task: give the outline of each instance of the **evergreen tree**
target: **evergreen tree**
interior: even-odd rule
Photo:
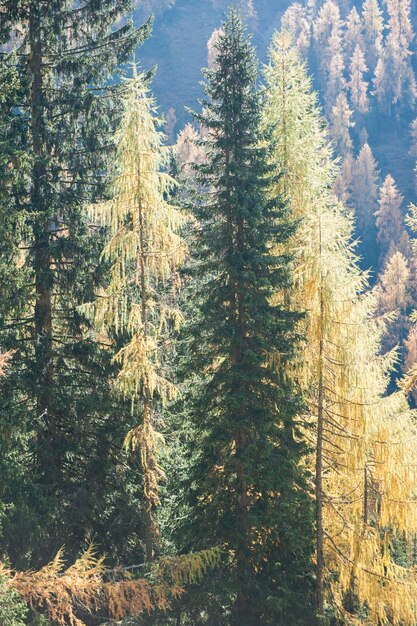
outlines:
[[[379,174],[376,161],[368,144],[366,142],[362,147],[357,158],[353,169],[352,182],[352,202],[357,218],[357,230],[360,241],[360,250],[362,258],[362,266],[366,269],[372,268],[375,273],[378,266],[377,235],[376,230],[375,213],[378,209],[378,182]]]
[[[207,163],[197,167],[197,180],[205,191],[193,208],[198,222],[191,248],[194,254],[193,273],[193,319],[188,322],[190,393],[191,416],[194,432],[188,495],[190,511],[187,521],[192,547],[223,544],[230,557],[230,564],[216,591],[216,600],[205,607],[196,623],[225,624],[244,626],[312,623],[309,588],[310,556],[312,533],[310,496],[302,461],[305,453],[300,437],[298,416],[303,406],[302,398],[284,369],[296,350],[298,340],[295,326],[301,315],[280,304],[271,303],[271,295],[280,293],[283,300],[289,284],[289,259],[287,255],[271,253],[271,245],[283,245],[296,228],[288,214],[288,207],[279,197],[270,199],[268,192],[273,180],[267,161],[269,150],[260,143],[261,101],[256,86],[257,72],[254,54],[237,15],[233,10],[218,39],[218,54],[214,71],[208,71],[204,112],[194,116],[207,132],[205,144]],[[221,606],[231,617],[209,618]]]
[[[2,156],[0,196],[5,207],[0,216],[2,239],[2,283],[6,264],[15,264],[13,283],[17,296],[2,302],[0,341],[3,348],[17,350],[7,378],[1,383],[0,404],[2,481],[0,499],[8,506],[0,549],[8,552],[16,565],[36,564],[50,558],[65,541],[70,555],[79,550],[86,537],[98,535],[104,549],[111,544],[114,557],[137,551],[141,532],[138,475],[119,453],[123,439],[119,422],[130,423],[129,406],[112,399],[108,383],[112,370],[112,350],[95,336],[78,310],[80,304],[91,299],[102,276],[96,265],[101,243],[100,229],[89,223],[84,205],[102,197],[116,111],[113,86],[104,87],[119,63],[124,63],[147,33],[148,26],[135,30],[129,22],[119,22],[132,5],[129,1],[88,0],[76,6],[67,0],[17,2],[6,0],[2,3],[1,38],[6,44],[17,29],[12,52],[2,53],[4,67],[1,71],[0,102],[5,111],[0,132],[8,138],[9,147]]]

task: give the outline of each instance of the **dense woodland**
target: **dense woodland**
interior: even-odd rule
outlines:
[[[0,0],[0,626],[417,626],[417,62],[417,7],[409,0],[312,0],[296,3],[267,0],[206,1],[206,16],[223,15],[203,42],[205,67],[186,95],[191,73],[183,57],[183,80],[174,94],[163,85],[173,79],[149,62],[158,48],[164,61],[164,22],[177,11],[193,25],[188,0]]]

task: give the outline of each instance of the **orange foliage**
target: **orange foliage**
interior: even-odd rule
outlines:
[[[166,611],[170,609],[170,602],[185,593],[185,585],[198,582],[210,568],[214,568],[221,559],[221,551],[217,548],[183,556],[164,558],[152,565],[149,580],[143,578],[137,579],[124,567],[109,571],[105,569],[102,557],[97,557],[91,546],[74,564],[66,568],[62,550],[56,556],[53,561],[38,571],[15,572],[0,562],[0,576],[6,580],[6,585],[19,593],[31,609],[44,614],[53,622],[59,626],[84,626],[80,614],[106,613],[109,619],[119,621],[130,615],[137,616],[143,613],[150,613],[156,609]]]
[[[8,365],[14,353],[14,351],[8,351],[8,352],[0,354],[0,377],[5,375],[5,372]]]

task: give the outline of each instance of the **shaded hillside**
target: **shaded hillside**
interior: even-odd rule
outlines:
[[[187,115],[184,107],[195,107],[201,92],[201,68],[207,64],[207,42],[214,29],[218,27],[230,3],[229,0],[176,0],[176,2],[146,2],[138,8],[135,18],[138,23],[145,17],[151,7],[156,14],[152,38],[141,48],[140,57],[144,66],[157,65],[158,69],[154,82],[155,93],[162,110],[166,113],[172,106],[175,110],[178,128],[182,127]],[[290,4],[290,0],[277,2],[269,0],[255,0],[256,17],[250,24],[260,58],[265,61],[267,49],[273,29],[279,27],[281,15]]]

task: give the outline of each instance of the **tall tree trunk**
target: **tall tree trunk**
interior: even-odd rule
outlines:
[[[31,2],[29,18],[29,34],[31,83],[31,120],[33,151],[32,188],[31,192],[32,210],[37,213],[34,222],[34,257],[35,291],[34,327],[36,381],[36,401],[38,417],[40,423],[38,435],[38,459],[40,472],[51,482],[55,480],[57,468],[54,442],[56,430],[55,418],[52,403],[54,373],[53,368],[52,321],[52,281],[50,239],[50,218],[45,196],[45,189],[47,174],[45,161],[47,154],[45,132],[43,83],[43,59],[41,25],[41,18],[37,2]]]
[[[144,441],[146,449],[141,451],[144,475],[145,509],[144,523],[145,525],[145,543],[146,559],[149,563],[153,558],[153,544],[154,524],[152,512],[151,484],[150,467],[151,460],[149,457],[145,434]],[[148,296],[147,289],[145,237],[143,212],[142,205],[139,208],[139,225],[140,253],[139,257],[140,271],[141,307],[141,318],[145,342],[147,342],[148,332]],[[150,396],[149,390],[145,387],[144,393],[142,426],[146,434],[152,418],[152,400]]]
[[[320,301],[320,331],[319,354],[319,378],[317,422],[317,435],[316,456],[315,479],[316,517],[316,596],[317,612],[320,620],[323,616],[324,610],[324,541],[323,514],[323,451],[324,409],[324,378],[323,374],[324,368],[324,308],[323,277],[321,274]],[[322,256],[321,222],[319,225],[320,257]]]

